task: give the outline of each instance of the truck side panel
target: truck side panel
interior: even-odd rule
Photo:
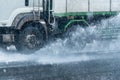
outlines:
[[[99,14],[106,13],[108,14],[114,12],[116,13],[120,11],[120,0],[54,0],[53,6],[54,5],[55,16],[61,16],[76,15],[87,15],[87,13],[92,12],[93,14],[96,13],[98,14],[99,12]]]
[[[55,13],[66,13],[66,0],[53,0],[53,4]]]
[[[120,0],[111,0],[112,3],[111,8],[112,11],[120,11]]]
[[[110,0],[90,0],[90,4],[89,8],[90,6],[90,11],[93,12],[97,12],[106,11],[110,11]]]
[[[88,0],[67,0],[67,12],[88,12]]]

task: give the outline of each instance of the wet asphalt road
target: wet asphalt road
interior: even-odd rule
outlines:
[[[98,58],[101,57],[106,56],[110,56],[111,55],[106,54],[100,54],[96,56],[100,56],[97,58],[99,59],[92,59],[94,60],[72,62],[67,63],[51,64],[39,64],[32,62],[17,62],[6,64],[8,63],[1,63],[0,66],[0,80],[120,80],[120,58],[118,54],[119,52],[112,55],[114,57],[104,58]],[[95,55],[94,57],[96,57]]]

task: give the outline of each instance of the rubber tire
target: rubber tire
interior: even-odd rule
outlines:
[[[67,47],[74,49],[79,48],[81,51],[84,47],[85,49],[85,47],[87,43],[86,38],[87,40],[87,32],[85,28],[80,26],[81,25],[70,25],[72,26],[68,27],[64,35],[64,38],[67,39],[66,44],[67,42]],[[78,28],[83,29],[84,29],[84,33],[83,34],[85,35],[80,36],[77,37],[73,39],[73,37],[76,37],[72,35],[75,34],[75,33]],[[82,37],[84,36],[84,40]]]
[[[29,54],[33,53],[38,50],[44,46],[44,34],[42,28],[40,29],[39,27],[42,25],[35,23],[28,23],[24,25],[25,28],[20,31],[17,38],[16,42],[16,46],[15,44],[17,50],[20,52],[27,54]],[[35,35],[31,37],[33,38],[30,37],[30,38],[27,43],[27,39],[26,41],[28,35],[29,36],[30,35]]]

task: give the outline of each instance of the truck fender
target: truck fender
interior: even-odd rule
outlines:
[[[13,25],[15,29],[21,29],[24,24],[24,23],[32,21],[34,21],[34,17],[32,13],[22,13],[17,16],[16,17],[13,22],[12,25],[12,27]]]
[[[46,23],[43,19],[39,20],[38,15],[37,17],[36,15],[34,19],[33,13],[25,13],[23,14],[19,14],[15,19],[12,25],[14,26],[14,30],[15,29],[21,30],[22,29],[24,24],[28,22],[39,21],[40,25],[41,24],[45,31],[46,38],[48,38],[48,32],[47,28]]]
[[[19,8],[13,11],[9,18],[7,19],[9,20],[1,21],[7,25],[4,26],[12,26],[12,24],[13,24],[16,17],[20,14],[29,13],[33,11],[33,8],[32,7],[28,8],[27,7],[25,8]]]

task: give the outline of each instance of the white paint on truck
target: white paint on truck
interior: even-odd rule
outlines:
[[[14,0],[0,0],[0,21],[7,20],[8,20],[11,15],[14,11],[15,10],[18,8],[24,8],[24,0],[16,0],[18,1]]]
[[[6,20],[1,20],[0,22],[0,26],[3,26],[4,27],[3,25],[7,26],[6,27],[10,27],[11,26],[13,21],[17,15],[21,13],[26,13],[34,11],[33,10],[33,8],[31,7],[26,8],[28,7],[24,8],[19,8],[15,10],[14,11],[11,15],[10,13],[10,17]],[[43,11],[43,8],[40,8],[41,11]],[[35,8],[36,12],[38,8]]]
[[[120,11],[120,0],[53,0],[54,2],[54,10],[55,14],[58,13],[68,13],[73,12],[71,13],[78,12],[105,12],[116,11]]]
[[[88,12],[88,0],[73,0],[75,1],[71,0],[67,0],[67,12]]]
[[[90,11],[93,12],[97,12],[106,11],[110,11],[110,0],[90,0],[90,4],[89,8],[90,6]]]
[[[120,0],[111,0],[112,3],[111,8],[112,6],[111,10],[114,11],[120,11]]]
[[[62,14],[73,13],[77,13],[86,12],[84,13],[91,12],[110,12],[110,10],[113,11],[120,11],[120,0],[53,0],[53,8],[54,14],[59,14],[63,13]],[[38,1],[40,1],[40,7],[41,11],[43,11],[42,6],[42,0],[34,0],[34,3],[33,0],[29,0],[29,6],[25,6],[25,0],[0,0],[0,26],[11,26],[12,23],[16,16],[21,13],[25,13],[32,12],[33,10],[33,2],[35,7],[36,7],[35,9],[37,12],[38,8]]]
[[[21,13],[26,13],[34,11],[33,10],[33,0],[29,0],[29,6],[26,7],[25,4],[25,0],[0,0],[0,26],[4,26],[3,25],[8,27],[11,26],[13,21],[17,15]],[[36,10],[37,12],[38,8],[37,9],[38,6],[38,0],[34,0],[35,11]],[[40,6],[40,10],[42,11],[43,10],[41,6],[42,6],[42,2],[41,1],[43,0],[40,0],[41,5]]]
[[[57,0],[53,0],[53,5],[54,3],[53,7],[54,5],[54,12],[57,13],[66,13],[66,0],[59,0],[61,1]]]

